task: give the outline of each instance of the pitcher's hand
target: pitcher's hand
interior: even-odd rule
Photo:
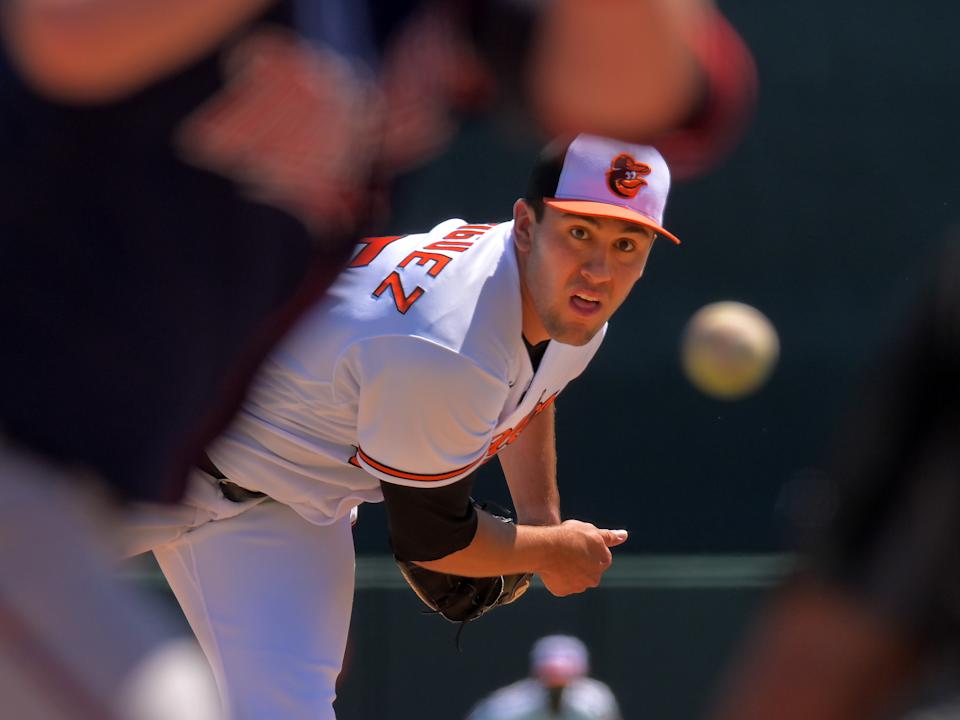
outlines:
[[[613,559],[609,549],[626,541],[628,535],[625,530],[612,530],[598,528],[591,524],[575,520],[567,520],[555,528],[555,538],[543,567],[538,572],[546,588],[555,596],[564,596],[581,592],[599,584],[601,576],[611,565]]]

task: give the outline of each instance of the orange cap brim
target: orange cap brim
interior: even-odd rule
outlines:
[[[593,201],[545,199],[544,203],[554,208],[564,212],[595,217],[602,217],[622,220],[628,222],[641,225],[667,237],[676,244],[680,244],[680,240],[674,235],[641,213],[621,206]]]

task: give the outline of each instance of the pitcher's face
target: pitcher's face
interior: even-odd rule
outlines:
[[[521,278],[524,335],[532,344],[550,338],[569,345],[583,345],[590,341],[627,297],[634,284],[642,275],[656,235],[647,227],[617,219],[571,214],[546,206],[541,220],[537,221],[531,206],[519,199],[514,210],[516,245]]]

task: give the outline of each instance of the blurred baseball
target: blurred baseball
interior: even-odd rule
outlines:
[[[681,351],[684,372],[691,383],[707,395],[722,400],[740,399],[758,390],[767,380],[775,367],[779,354],[779,340],[775,328],[766,316],[754,307],[738,302],[726,301],[706,305],[693,315],[684,330]]]

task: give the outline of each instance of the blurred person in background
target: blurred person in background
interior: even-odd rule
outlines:
[[[389,178],[436,152],[451,133],[451,110],[484,88],[484,71],[468,35],[488,49],[497,37],[456,3],[216,0],[199,4],[182,0],[11,0],[2,7],[0,154],[0,292],[7,310],[3,323],[0,484],[4,491],[0,635],[6,703],[20,717],[108,717],[119,708],[131,679],[158,647],[182,647],[133,590],[112,578],[109,562],[116,503],[143,500],[173,501],[181,497],[188,468],[236,409],[260,360],[304,307],[322,294],[349,254],[353,241],[382,214]],[[743,109],[747,79],[735,88],[696,53],[662,2],[645,27],[670,31],[684,91],[631,115],[631,129],[641,135],[684,127],[727,127],[711,107]],[[555,40],[537,45],[533,86],[545,88],[552,60],[563,59],[578,4],[556,3],[567,19],[550,25]],[[577,83],[556,84],[534,103],[551,121],[573,126],[583,120],[569,111]],[[624,117],[611,95],[599,126]],[[700,27],[723,27],[710,3],[695,3],[711,21]]]
[[[888,718],[904,708],[911,694],[960,643],[960,242],[954,233],[936,261],[908,323],[869,378],[840,435],[829,478],[820,495],[811,498],[814,528],[797,571],[777,592],[756,625],[732,670],[712,718],[719,720],[827,720]]]
[[[582,640],[568,635],[549,635],[541,638],[534,643],[530,653],[530,676],[493,692],[473,706],[466,720],[546,720],[553,718],[560,720],[621,720],[622,716],[614,693],[606,684],[589,676],[589,652]]]

